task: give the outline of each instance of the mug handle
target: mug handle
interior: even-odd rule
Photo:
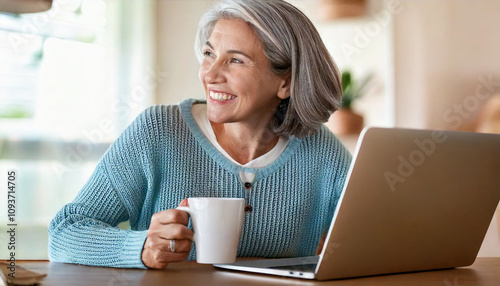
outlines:
[[[179,206],[175,209],[181,210],[186,212],[191,216],[192,211],[189,207],[183,206]],[[193,240],[196,244],[197,239],[195,238],[197,238],[196,233],[193,233]]]

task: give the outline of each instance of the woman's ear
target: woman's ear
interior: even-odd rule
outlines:
[[[291,78],[289,74],[286,74],[288,75],[282,77],[282,82],[281,80],[280,86],[278,90],[277,95],[280,99],[285,99],[289,97],[290,96],[290,92]]]

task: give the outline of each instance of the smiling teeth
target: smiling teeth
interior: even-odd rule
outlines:
[[[225,101],[230,100],[235,98],[235,96],[230,95],[222,93],[215,93],[217,92],[210,91],[209,94],[212,99],[219,101]]]

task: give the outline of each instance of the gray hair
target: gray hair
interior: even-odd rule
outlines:
[[[209,38],[217,21],[221,19],[239,19],[248,23],[252,26],[263,45],[265,54],[268,59],[272,72],[278,75],[290,74],[290,97],[281,101],[275,115],[270,123],[270,127],[276,135],[303,137],[316,133],[321,125],[329,119],[330,115],[341,107],[342,88],[340,72],[324,44],[318,32],[312,23],[302,12],[292,5],[282,0],[222,0],[202,16],[198,28],[195,45],[195,50],[200,62],[203,58],[202,49]]]

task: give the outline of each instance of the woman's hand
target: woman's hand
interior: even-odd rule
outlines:
[[[142,256],[142,260],[145,265],[150,268],[159,269],[166,267],[168,263],[185,261],[188,257],[191,246],[191,242],[193,238],[193,232],[187,228],[188,220],[188,214],[184,211],[174,209],[170,209],[153,214],[151,219],[151,223],[147,233],[147,237],[143,247]],[[171,252],[170,246],[173,239],[175,239],[175,252]],[[187,206],[187,199],[181,202],[179,206]]]

